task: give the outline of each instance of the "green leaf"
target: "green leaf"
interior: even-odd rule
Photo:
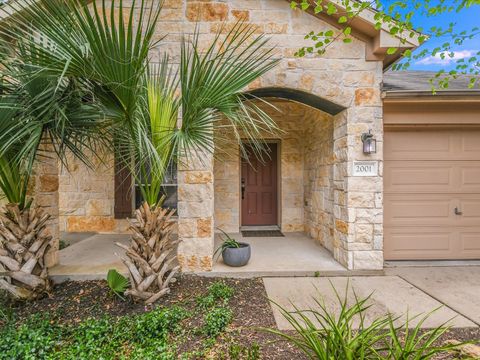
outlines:
[[[114,269],[110,269],[108,272],[107,277],[107,282],[109,287],[114,294],[121,297],[125,292],[129,286],[129,280],[124,276]]]
[[[396,53],[398,49],[394,47],[391,47],[387,49],[387,54],[390,55],[394,54]]]
[[[338,20],[339,25],[340,24],[345,23],[349,20],[348,19],[346,16],[341,16]]]
[[[327,8],[327,13],[328,15],[332,15],[336,13],[337,13],[338,10],[337,9],[332,3],[328,3]]]

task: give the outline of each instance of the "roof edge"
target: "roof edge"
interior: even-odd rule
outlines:
[[[480,90],[444,90],[434,93],[430,90],[387,90],[382,92],[382,98],[386,101],[392,102],[401,101],[426,101],[431,102],[448,100],[462,102],[480,101]]]

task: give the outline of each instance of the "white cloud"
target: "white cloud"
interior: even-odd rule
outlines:
[[[478,50],[462,50],[460,51],[453,51],[453,56],[448,52],[438,53],[434,56],[428,56],[416,62],[417,65],[449,65],[455,62],[460,59],[469,58],[477,54]],[[442,58],[442,54],[444,54],[444,58]]]

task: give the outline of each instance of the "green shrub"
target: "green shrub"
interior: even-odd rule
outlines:
[[[199,308],[204,309],[212,308],[217,302],[217,301],[221,301],[225,306],[234,294],[234,289],[222,281],[216,281],[208,287],[207,295],[203,295],[196,298],[196,301]]]
[[[171,308],[163,309],[157,309],[134,317],[130,320],[131,332],[135,341],[143,344],[147,343],[151,340],[161,338],[165,339],[169,332],[178,331],[180,322],[184,319],[190,316],[189,312],[184,308],[177,306],[172,306]]]
[[[232,297],[234,293],[234,289],[233,288],[222,281],[216,281],[208,287],[208,293],[218,300],[222,300],[227,301]]]
[[[433,311],[423,316],[419,320],[414,328],[409,328],[410,322],[408,318],[404,323],[395,327],[394,320],[390,317],[389,326],[389,330],[387,335],[384,339],[386,346],[385,358],[389,359],[404,360],[417,360],[430,359],[443,352],[457,348],[463,344],[448,344],[439,346],[435,345],[443,335],[447,332],[449,328],[446,323],[436,328],[426,330],[422,330],[422,325],[437,309]]]
[[[230,360],[256,360],[260,359],[260,348],[257,342],[247,346],[235,343],[230,345],[228,351],[228,355]]]
[[[151,339],[148,343],[142,346],[136,345],[129,351],[128,356],[124,359],[133,360],[155,360],[159,359],[164,360],[176,360],[175,347],[167,343],[163,340]]]
[[[123,340],[121,331],[117,326],[116,320],[109,317],[99,319],[88,319],[76,325],[66,327],[65,332],[65,344],[62,348],[60,354],[57,355],[59,359],[111,359],[115,353],[119,350]]]
[[[219,307],[211,310],[205,314],[204,319],[204,325],[203,329],[205,334],[209,336],[215,337],[223,331],[224,331],[232,319],[232,314],[231,310],[225,307]]]

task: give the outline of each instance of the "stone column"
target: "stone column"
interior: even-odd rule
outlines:
[[[334,176],[335,185],[334,226],[334,258],[350,270],[379,270],[383,268],[383,137],[382,106],[379,87],[356,88],[354,101],[351,107],[335,117],[334,146],[335,155]],[[377,175],[365,177],[353,176],[354,161],[378,161],[379,171]],[[363,154],[361,135],[371,130],[377,141],[377,153],[368,155]]]
[[[378,108],[374,106],[361,109],[350,109],[351,115],[358,122],[349,124],[348,129],[348,192],[347,199],[349,211],[348,217],[349,227],[349,239],[348,243],[349,259],[349,268],[357,270],[378,270],[383,269],[383,150],[383,128],[381,103],[378,95],[378,102],[371,100],[366,104],[379,104]],[[354,160],[378,161],[378,172],[376,176],[361,177],[353,176]],[[361,133],[367,133],[371,130],[377,141],[377,154],[363,155]],[[360,102],[357,97],[357,104]]]
[[[335,132],[335,152],[336,156],[335,175],[335,182],[337,194],[334,214],[335,218],[335,258],[350,270],[379,270],[383,268],[383,203],[382,199],[383,189],[383,128],[380,92],[378,88],[360,88],[355,90],[355,99],[351,107],[338,116]],[[354,161],[378,161],[379,167],[378,175],[365,177],[353,176],[354,168]],[[368,155],[363,154],[361,135],[371,130],[377,141],[377,153]]]
[[[214,210],[213,155],[209,153],[198,153],[188,157],[188,159],[179,164],[178,171],[178,234],[180,241],[178,249],[178,259],[183,271],[187,272],[202,271],[211,271],[214,248]]]
[[[49,268],[59,263],[59,240],[60,240],[59,225],[59,162],[55,153],[51,149],[48,151],[39,151],[39,156],[35,167],[33,179],[33,185],[34,205],[43,209],[46,213],[50,214],[50,218],[48,222],[46,231],[53,237],[53,245],[46,255],[46,263]]]

